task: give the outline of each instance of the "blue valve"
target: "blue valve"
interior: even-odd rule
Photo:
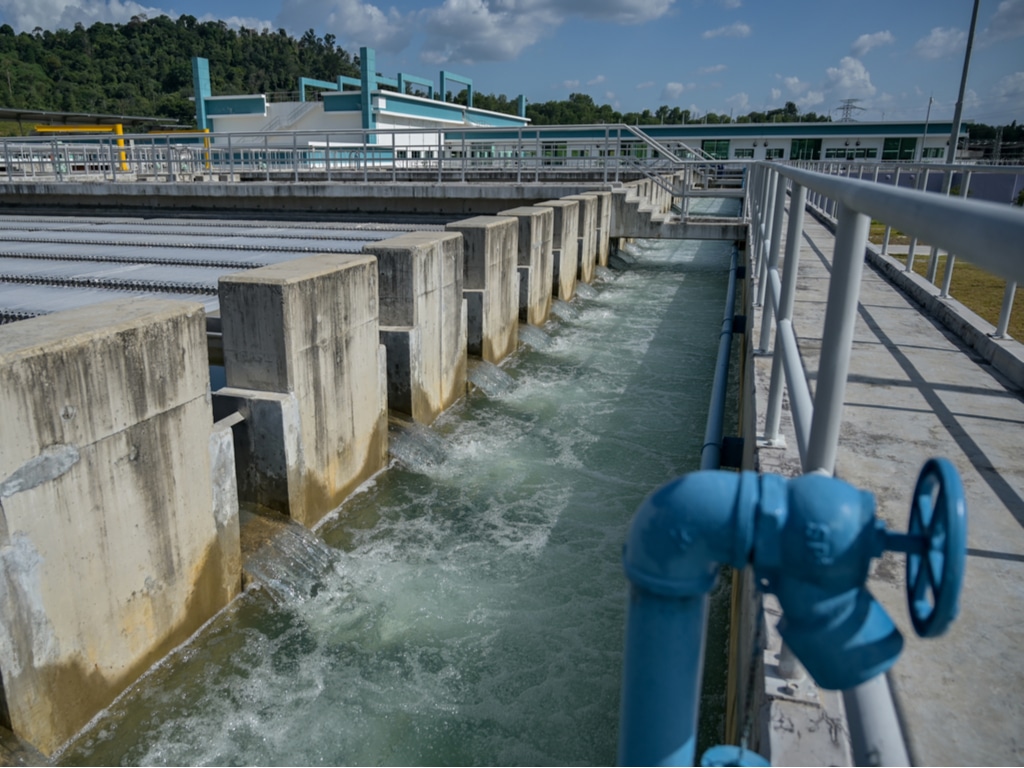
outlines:
[[[651,494],[635,515],[624,552],[624,565],[631,584],[620,730],[621,764],[691,764],[695,747],[696,699],[699,695],[706,599],[720,565],[751,566],[763,589],[778,596],[783,615],[779,625],[780,634],[822,688],[849,689],[889,670],[903,648],[902,634],[865,586],[871,561],[889,550],[907,554],[907,594],[913,627],[922,638],[941,635],[957,615],[966,557],[966,509],[963,486],[951,462],[933,458],[923,467],[914,490],[908,533],[891,533],[875,515],[875,497],[837,479],[822,475],[806,475],[789,480],[778,476],[716,471],[695,472],[668,483]],[[748,755],[714,753],[708,764],[744,763]]]
[[[959,613],[958,601],[966,566],[967,517],[964,491],[956,468],[947,459],[931,458],[922,469],[913,494],[908,533],[903,535],[884,532],[883,548],[907,553],[906,574],[906,591],[911,619],[916,632],[922,638],[933,638],[942,635]]]

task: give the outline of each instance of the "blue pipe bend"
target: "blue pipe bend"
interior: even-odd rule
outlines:
[[[712,588],[720,566],[726,563],[739,569],[747,564],[754,543],[756,510],[763,491],[759,486],[764,482],[771,484],[782,479],[771,476],[760,477],[754,472],[735,473],[718,471],[703,471],[680,477],[660,487],[646,499],[634,517],[624,550],[624,565],[627,576],[633,584],[655,594],[667,597],[683,597],[707,594]]]

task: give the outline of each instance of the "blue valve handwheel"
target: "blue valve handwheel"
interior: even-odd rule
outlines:
[[[943,633],[958,614],[958,604],[966,563],[967,518],[965,497],[961,481],[953,464],[945,458],[931,458],[922,468],[914,492],[910,514],[908,536],[923,539],[924,546],[916,553],[907,554],[906,583],[910,615],[917,634],[925,638],[937,637]]]

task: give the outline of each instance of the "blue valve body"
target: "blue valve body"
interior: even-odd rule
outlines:
[[[962,489],[948,461],[938,468],[927,464],[931,506],[912,523],[910,536],[889,534],[875,517],[874,497],[838,479],[816,474],[791,479],[748,472],[701,471],[676,479],[653,492],[636,512],[624,550],[624,567],[631,583],[621,707],[619,762],[624,765],[693,765],[707,598],[721,564],[739,568],[751,563],[762,588],[777,595],[783,612],[779,631],[821,687],[839,689],[852,688],[889,669],[902,650],[902,637],[888,615],[865,587],[871,559],[880,555],[888,544],[930,564],[951,564],[943,570],[917,568],[942,583],[918,588],[912,608],[943,629],[953,616],[962,571],[954,549],[965,547],[963,506]],[[937,597],[932,612],[927,597],[932,586]]]

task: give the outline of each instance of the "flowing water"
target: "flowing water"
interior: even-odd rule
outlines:
[[[626,586],[619,559],[630,516],[648,492],[674,476],[697,468],[720,328],[730,243],[640,241],[634,247],[635,264],[624,272],[604,272],[592,295],[556,305],[555,316],[545,328],[546,342],[522,347],[495,375],[431,427],[395,427],[391,433],[395,462],[330,517],[314,543],[300,535],[284,546],[279,558],[312,561],[310,574],[288,584],[287,569],[265,564],[273,587],[251,590],[111,707],[60,759],[65,764],[335,764],[436,765],[611,764],[615,761]]]

